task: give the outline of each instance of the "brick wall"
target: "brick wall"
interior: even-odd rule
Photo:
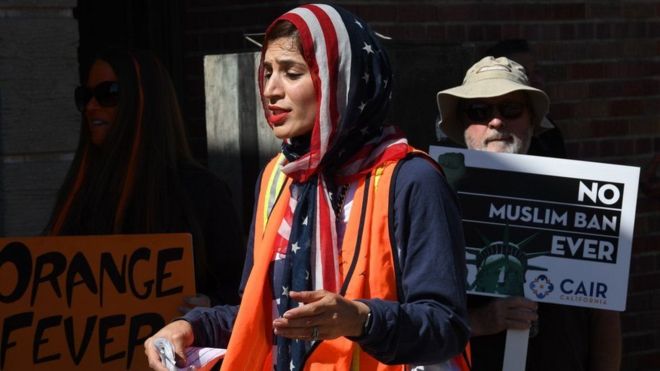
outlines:
[[[551,115],[564,133],[569,156],[575,159],[644,166],[660,152],[660,1],[502,1],[494,2],[472,1],[336,1],[369,22],[374,29],[402,41],[461,43],[475,50],[477,55],[501,38],[527,38],[535,50],[546,78],[546,89],[552,100]],[[184,109],[194,137],[204,138],[204,110],[202,56],[206,54],[257,49],[242,38],[242,33],[261,32],[274,17],[299,3],[291,1],[229,1],[189,0],[185,10],[185,98]],[[622,316],[624,329],[624,370],[660,369],[660,199],[640,194],[637,209],[628,309]]]

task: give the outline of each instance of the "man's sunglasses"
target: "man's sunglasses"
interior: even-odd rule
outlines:
[[[119,100],[119,85],[117,82],[109,81],[105,81],[100,83],[93,88],[90,88],[86,86],[80,86],[75,88],[75,101],[77,108],[80,112],[84,112],[86,107],[93,96],[101,107],[113,107],[117,105]]]
[[[524,113],[527,108],[527,104],[518,102],[507,102],[496,104],[490,104],[482,102],[471,102],[464,104],[462,109],[468,119],[472,122],[485,123],[490,121],[495,116],[495,109],[503,119],[517,119]]]

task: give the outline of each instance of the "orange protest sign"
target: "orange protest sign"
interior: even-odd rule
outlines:
[[[146,339],[179,314],[177,310],[184,296],[194,295],[195,289],[191,236],[187,234],[154,234],[150,235],[131,235],[15,238],[0,238],[0,370],[65,370],[77,368],[87,370],[143,370],[148,368],[142,345]]]

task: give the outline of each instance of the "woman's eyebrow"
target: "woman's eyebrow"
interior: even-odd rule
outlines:
[[[279,58],[275,58],[274,63],[280,65],[284,68],[295,67],[301,66],[302,67],[306,67],[307,65],[306,63],[292,58],[285,57],[281,57]],[[273,62],[271,61],[264,61],[264,65],[272,66]]]

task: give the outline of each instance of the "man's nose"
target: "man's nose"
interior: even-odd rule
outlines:
[[[498,129],[503,127],[505,126],[504,122],[501,118],[496,115],[497,116],[492,117],[488,124],[489,127]]]

